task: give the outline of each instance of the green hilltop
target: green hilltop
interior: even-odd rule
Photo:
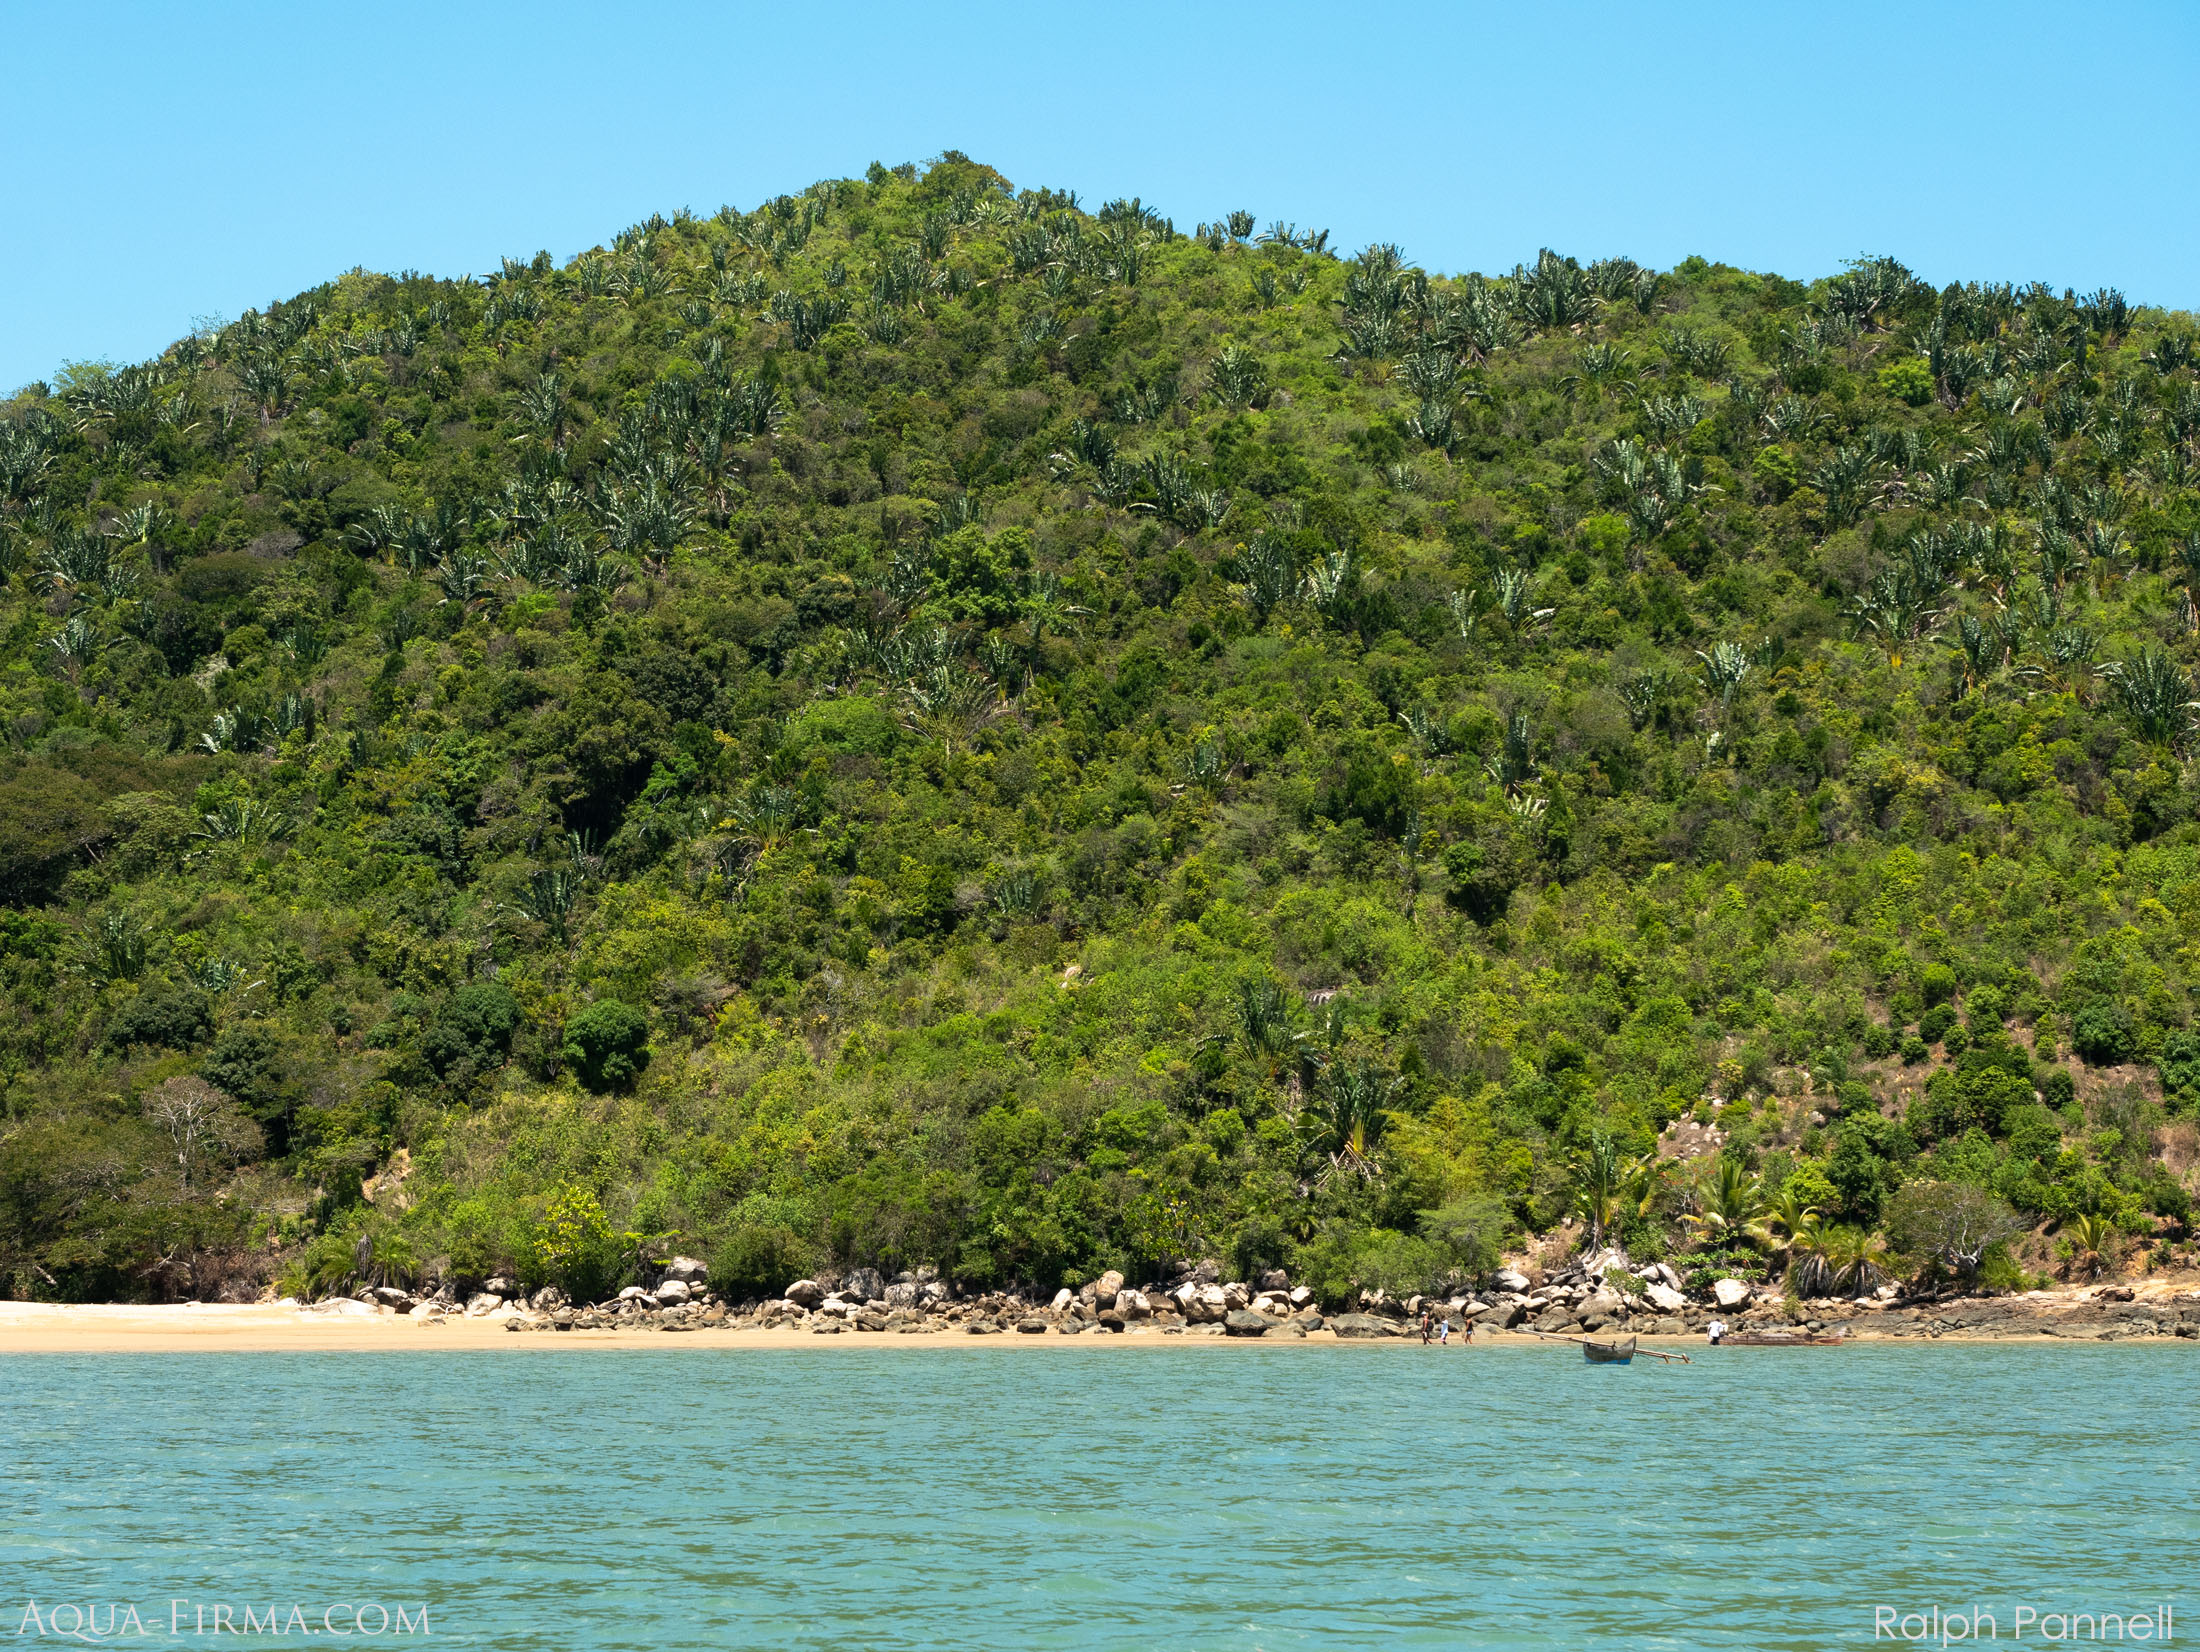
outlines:
[[[1545,253],[1504,275],[1445,277],[1237,211],[1187,234],[1135,200],[1087,209],[953,154],[709,216],[653,217],[559,267],[544,253],[477,281],[354,272],[125,367],[80,366],[1,405],[0,1290],[61,1299],[235,1293],[444,1272],[602,1289],[669,1247],[708,1257],[721,1290],[755,1295],[815,1269],[932,1266],[969,1287],[1152,1275],[1187,1257],[1293,1270],[1335,1301],[1361,1285],[1418,1290],[1570,1220],[1698,1274],[1795,1264],[1803,1286],[1947,1263],[1934,1212],[1985,1211],[1989,1280],[2183,1254],[2200,1085],[2200,838],[2193,786],[2200,390],[2190,319],[2098,294],[1974,283],[1935,291],[1888,257],[1805,283],[1691,259],[1669,272]]]

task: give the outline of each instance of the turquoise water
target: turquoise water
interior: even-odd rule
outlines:
[[[731,1343],[670,1350],[0,1358],[6,1496],[0,1502],[0,1635],[20,1627],[26,1603],[135,1603],[153,1646],[169,1639],[171,1601],[302,1605],[319,1641],[327,1603],[428,1604],[434,1645],[506,1648],[1352,1648],[1375,1645],[1821,1648],[1871,1644],[1875,1603],[2128,1610],[2172,1600],[2195,1567],[2192,1346],[1923,1346],[1700,1351],[1694,1367],[1591,1368],[1561,1349],[893,1347],[745,1352]]]

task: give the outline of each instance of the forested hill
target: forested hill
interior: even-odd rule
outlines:
[[[857,1263],[1045,1285],[1196,1256],[1409,1288],[1579,1214],[1646,1254],[1797,1238],[1746,1218],[1802,1207],[1867,1249],[1908,1185],[1972,1185],[2020,1213],[2030,1264],[2182,1239],[2200,1051],[2192,1025],[2200,872],[2192,777],[2200,384],[2189,317],[2031,285],[1926,286],[1888,257],[1801,282],[1692,259],[1670,272],[1543,253],[1506,275],[1448,277],[1235,211],[1188,234],[1132,200],[1089,209],[953,155],[706,216],[654,217],[560,267],[542,253],[479,280],[353,272],[127,367],[79,366],[0,405],[6,755],[0,759],[0,1274],[17,1295],[190,1295],[441,1270],[601,1287],[666,1244],[706,1256],[733,1293]],[[1652,1147],[1683,1116],[1730,1168],[1659,1174]]]

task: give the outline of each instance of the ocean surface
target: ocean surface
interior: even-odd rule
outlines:
[[[1823,1351],[1696,1349],[1694,1366],[1589,1367],[1567,1348],[846,1346],[762,1352],[730,1340],[672,1350],[0,1358],[0,1636],[84,1643],[213,1645],[270,1640],[497,1648],[878,1648],[1841,1647],[1873,1644],[1877,1608],[1912,1613],[1977,1607],[2037,1645],[2049,1612],[2177,1613],[2172,1639],[2200,1639],[2200,1519],[2194,1496],[2200,1350],[2192,1346],[1869,1345]]]

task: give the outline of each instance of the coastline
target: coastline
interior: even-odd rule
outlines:
[[[344,1353],[646,1348],[725,1352],[798,1348],[1072,1348],[1102,1345],[1149,1349],[1187,1346],[1272,1347],[1283,1345],[1421,1348],[1416,1336],[1340,1337],[1328,1329],[1286,1338],[1226,1336],[1200,1326],[1176,1334],[1141,1326],[1119,1333],[972,1336],[959,1327],[823,1336],[805,1328],[724,1326],[576,1329],[555,1332],[526,1318],[455,1315],[426,1322],[395,1314],[327,1314],[283,1304],[78,1305],[0,1302],[0,1354]],[[2145,1340],[2200,1346],[2200,1301],[2166,1294],[2122,1303],[2068,1297],[2036,1302],[2007,1298],[1971,1299],[1862,1314],[1846,1322],[1850,1340],[2054,1343]],[[1444,1351],[1541,1347],[1573,1355],[1572,1344],[1519,1332],[1485,1330],[1468,1342],[1455,1335]],[[1740,1351],[1708,1348],[1702,1336],[1643,1335],[1643,1348],[1714,1355]]]

